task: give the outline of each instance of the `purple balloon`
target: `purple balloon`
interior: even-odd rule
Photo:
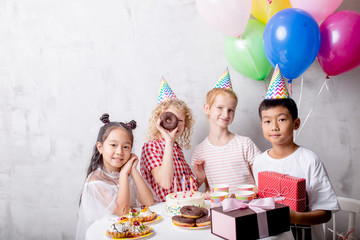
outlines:
[[[326,74],[333,76],[349,71],[360,65],[360,13],[349,10],[345,10],[334,13],[324,20],[320,27],[321,39],[320,49],[317,57],[321,67]]]

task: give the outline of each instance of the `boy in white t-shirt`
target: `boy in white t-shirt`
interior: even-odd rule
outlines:
[[[294,143],[293,138],[293,130],[297,130],[300,125],[300,121],[296,104],[288,95],[285,82],[282,83],[285,90],[285,98],[278,99],[270,93],[272,82],[270,84],[266,99],[262,101],[259,107],[259,113],[263,134],[266,140],[272,144],[272,148],[263,153],[255,158],[253,166],[253,173],[257,184],[258,182],[258,173],[264,171],[273,171],[297,177],[306,179],[306,187],[308,206],[308,212],[296,212],[290,208],[290,220],[291,224],[300,225],[311,225],[311,235],[304,238],[307,239],[325,239],[322,228],[320,224],[327,222],[331,219],[331,213],[340,209],[338,203],[337,198],[329,180],[325,167],[316,155],[311,151]],[[292,228],[294,235],[298,232],[295,225]]]

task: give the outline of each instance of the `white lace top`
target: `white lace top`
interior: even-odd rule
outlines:
[[[119,172],[111,172],[106,169],[99,168],[91,173],[86,180],[82,191],[81,204],[79,209],[78,218],[77,228],[76,233],[76,240],[84,240],[88,227],[95,221],[107,215],[113,214],[116,207],[116,199],[118,194],[119,182]],[[137,200],[136,186],[130,175],[129,177],[130,201],[130,206],[134,207],[136,206],[140,206],[140,204]]]

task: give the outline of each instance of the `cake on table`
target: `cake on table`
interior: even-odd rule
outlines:
[[[205,206],[204,194],[200,192],[194,192],[189,191],[185,192],[177,192],[175,196],[175,193],[168,194],[166,197],[166,208],[168,212],[172,215],[180,215],[180,210],[183,206],[187,206],[187,205],[200,207],[204,208]]]

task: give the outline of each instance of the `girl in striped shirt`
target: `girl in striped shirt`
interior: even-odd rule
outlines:
[[[215,88],[208,92],[204,106],[204,110],[208,118],[210,131],[208,136],[198,145],[195,148],[192,155],[192,164],[194,172],[196,175],[199,186],[205,183],[205,190],[207,198],[209,198],[209,192],[216,184],[229,184],[229,192],[234,193],[238,184],[255,184],[251,169],[255,157],[261,153],[258,148],[249,137],[241,136],[230,132],[228,128],[233,121],[237,103],[237,97],[230,84],[228,89],[222,88]],[[228,82],[230,80],[228,75]]]

